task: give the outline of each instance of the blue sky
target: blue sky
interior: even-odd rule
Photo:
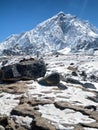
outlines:
[[[31,30],[33,28],[39,23],[51,17],[61,11],[65,12],[63,13],[68,13],[73,14],[79,17],[89,21],[95,26],[98,27],[98,19],[97,15],[98,9],[98,0],[0,0],[0,42],[6,39],[9,35],[13,34],[17,34],[21,33],[25,31]]]

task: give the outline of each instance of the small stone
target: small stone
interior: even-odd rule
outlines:
[[[76,72],[74,70],[72,73],[73,76],[78,76]]]
[[[74,63],[70,63],[70,65],[74,65]]]
[[[64,90],[68,88],[63,84],[63,83],[59,83],[58,86],[59,89]]]
[[[77,71],[78,70],[78,66],[75,66],[71,65],[67,67],[67,69],[73,71]]]

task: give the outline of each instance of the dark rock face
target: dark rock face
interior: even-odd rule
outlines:
[[[49,86],[58,85],[60,81],[60,75],[56,72],[54,73],[53,73],[47,76],[46,77],[39,80],[38,83],[42,85]]]
[[[46,71],[46,66],[43,60],[36,60],[32,58],[31,59],[25,60],[25,59],[20,61],[20,62],[15,64],[4,66],[1,68],[0,73],[0,80],[3,81],[14,81],[22,79],[35,79],[41,77],[43,77],[45,75]]]

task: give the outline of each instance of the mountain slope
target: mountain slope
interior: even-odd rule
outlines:
[[[40,52],[42,54],[48,53],[48,52],[61,50],[67,47],[68,49],[69,47],[72,52],[76,52],[82,50],[82,51],[91,49],[91,48],[95,49],[98,48],[98,36],[97,29],[94,27],[88,22],[80,19],[75,16],[69,14],[65,14],[62,12],[59,13],[46,21],[45,21],[36,26],[33,30],[28,31],[19,35],[13,35],[8,38],[3,42],[0,45],[0,54],[3,55],[10,55],[29,54],[35,54],[38,52]]]

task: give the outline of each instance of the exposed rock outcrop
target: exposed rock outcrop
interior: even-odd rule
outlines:
[[[31,58],[32,59],[24,59],[18,62],[19,63],[11,64],[7,65],[2,67],[0,71],[0,80],[3,81],[16,81],[21,79],[24,80],[22,79],[28,80],[26,79],[31,79],[35,80],[36,78],[43,77],[45,75],[46,71],[46,66],[43,60],[39,60]]]

